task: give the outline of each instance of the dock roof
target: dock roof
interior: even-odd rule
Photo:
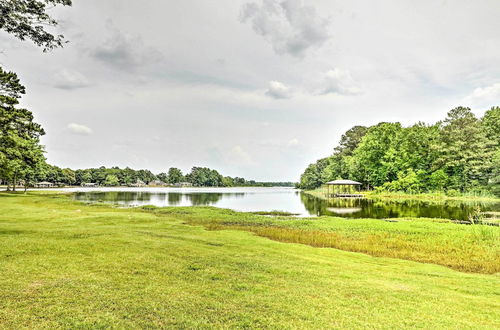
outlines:
[[[328,185],[361,185],[361,183],[356,181],[350,180],[336,180],[325,183]]]

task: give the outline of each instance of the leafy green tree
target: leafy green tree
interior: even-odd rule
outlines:
[[[142,170],[137,171],[137,179],[142,181],[146,184],[148,184],[151,182],[156,180],[157,178],[150,170],[146,170],[142,169]]]
[[[62,171],[64,183],[70,185],[74,185],[76,182],[76,178],[75,171],[69,168],[66,168],[62,170]]]
[[[0,3],[0,29],[16,37],[21,40],[29,39],[39,46],[43,47],[44,51],[63,46],[63,35],[54,35],[47,30],[48,27],[52,27],[57,25],[57,21],[48,14],[48,10],[57,5],[71,6],[71,0],[45,0],[41,1],[33,0],[2,0]]]
[[[190,173],[186,177],[187,180],[195,186],[223,186],[223,177],[216,170],[212,170],[208,168],[204,167],[193,167]]]
[[[498,149],[497,149],[493,157],[493,162],[492,160],[493,168],[493,169],[491,177],[488,183],[488,187],[490,191],[494,194],[498,196],[500,196],[500,148]]]
[[[450,178],[451,188],[463,191],[467,191],[473,187],[481,184],[485,185],[488,179],[488,173],[491,168],[491,163],[492,155],[488,153],[487,147],[488,141],[482,129],[480,122],[471,111],[470,108],[458,107],[449,112],[447,117],[441,125],[440,136],[438,144],[438,155],[434,163],[436,168],[441,168],[445,170]]]
[[[402,171],[397,174],[397,179],[391,182],[387,182],[382,186],[384,189],[389,191],[404,192],[412,194],[421,192],[422,185],[418,174],[411,169],[406,170],[408,171]]]
[[[104,183],[105,186],[119,186],[120,184],[120,183],[117,176],[111,174],[106,176]]]
[[[240,177],[235,177],[233,180],[235,186],[245,186],[247,183],[245,179]]]
[[[234,184],[234,179],[228,176],[224,177],[223,176],[222,182],[222,186],[227,187],[232,187],[236,184]]]
[[[165,183],[167,183],[168,179],[168,175],[165,173],[163,172],[156,175],[158,179],[159,180]]]
[[[308,166],[305,171],[302,175],[298,184],[298,188],[305,189],[314,189],[320,187],[324,183],[323,178],[323,173],[324,169],[328,166],[329,162],[329,158],[324,158],[319,160],[315,163]]]
[[[437,191],[442,191],[446,188],[449,181],[449,178],[447,174],[443,169],[439,169],[430,174],[429,179],[429,184],[430,190]]]
[[[483,117],[481,123],[484,133],[488,139],[492,142],[492,145],[497,149],[500,145],[500,107],[493,107],[487,111]]]
[[[370,127],[353,153],[353,157],[351,166],[352,170],[351,177],[355,178],[372,186],[379,186],[386,182],[395,180],[400,169],[397,168],[395,161],[397,154],[398,140],[402,128],[400,123],[381,123],[377,125]]]
[[[343,134],[340,140],[339,145],[334,149],[336,153],[340,154],[343,156],[348,156],[352,154],[368,131],[368,128],[364,126],[354,126]]]
[[[168,172],[166,182],[170,184],[174,184],[182,182],[184,180],[184,176],[181,170],[177,168],[173,168],[173,167],[168,170]]]
[[[82,174],[80,181],[80,184],[87,183],[92,183],[93,181],[92,175],[89,170],[85,170]]]
[[[0,177],[7,181],[12,183],[14,191],[19,179],[23,179],[23,174],[32,173],[29,168],[33,170],[37,167],[39,163],[44,161],[43,152],[43,147],[40,143],[40,137],[45,133],[41,126],[34,121],[33,114],[27,109],[18,108],[19,99],[26,89],[20,83],[16,74],[12,72],[6,72],[0,68],[0,173]]]

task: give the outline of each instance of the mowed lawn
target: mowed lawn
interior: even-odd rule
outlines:
[[[461,272],[439,265],[312,246],[274,241],[243,230],[207,230],[202,218],[206,213],[212,225],[220,211],[220,218],[227,218],[228,211],[203,208],[164,210],[121,209],[97,205],[91,206],[74,202],[66,195],[31,193],[27,195],[0,193],[0,328],[105,328],[167,327],[184,328],[449,328],[491,329],[500,327],[500,280],[499,275]],[[241,213],[241,218],[249,217],[265,222],[267,218]],[[320,222],[316,229],[335,230]],[[491,240],[490,234],[481,234],[487,239]],[[490,247],[498,253],[496,244]],[[407,235],[414,240],[420,236]]]

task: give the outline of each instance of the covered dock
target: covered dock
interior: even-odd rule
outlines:
[[[326,183],[327,189],[326,196],[327,198],[336,197],[363,197],[363,194],[359,194],[359,188],[361,185],[361,183],[356,181],[350,180],[335,180]]]

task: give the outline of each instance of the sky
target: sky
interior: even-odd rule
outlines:
[[[55,32],[64,34],[68,42],[64,48],[45,53],[28,41],[22,42],[0,31],[0,65],[17,72],[28,91],[20,103],[34,112],[36,120],[47,130],[42,142],[46,145],[48,162],[61,167],[80,168],[114,166],[149,169],[156,173],[167,171],[169,167],[180,167],[185,173],[193,166],[213,167],[224,175],[237,176],[263,181],[297,181],[307,165],[331,154],[343,133],[354,125],[372,125],[382,121],[400,121],[404,126],[420,121],[432,123],[445,118],[447,112],[457,106],[470,106],[478,117],[488,109],[500,105],[500,0],[379,0],[308,0],[185,0],[181,1],[75,0],[73,7],[51,9],[50,13],[61,22]]]

